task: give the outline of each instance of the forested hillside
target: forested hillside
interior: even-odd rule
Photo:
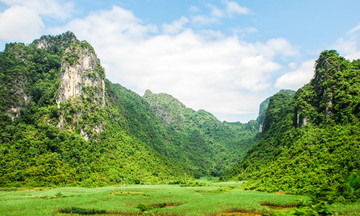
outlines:
[[[259,114],[256,120],[258,124],[259,130],[259,132],[262,132],[263,128],[263,125],[266,114],[266,111],[268,107],[269,103],[271,97],[270,97],[266,99],[260,104],[259,110]],[[278,92],[278,93],[290,96],[291,97],[293,97],[296,91],[283,89]]]
[[[7,44],[5,51],[0,54],[0,186],[31,186],[72,185],[97,186],[120,183],[124,178],[128,183],[159,182],[179,182],[186,172],[189,175],[220,175],[223,170],[241,159],[247,150],[255,141],[257,133],[254,123],[245,124],[220,122],[212,115],[204,111],[196,112],[187,108],[183,111],[176,106],[184,107],[179,101],[172,109],[163,109],[163,114],[175,119],[181,117],[179,121],[168,122],[159,114],[155,104],[161,107],[163,103],[157,102],[156,95],[147,94],[144,98],[118,84],[114,84],[105,78],[105,72],[92,46],[85,41],[79,41],[73,33],[68,32],[57,36],[44,36],[28,45],[17,43]]]
[[[70,31],[58,36],[45,36],[27,46],[20,43],[7,44],[5,51],[0,53],[1,81],[0,91],[1,97],[0,107],[1,111],[0,132],[0,185],[5,186],[11,186],[30,185],[34,186],[49,185],[83,185],[88,186],[118,183],[125,177],[129,182],[154,181],[165,179],[175,179],[180,175],[179,166],[173,164],[153,147],[157,142],[156,131],[150,129],[156,122],[149,126],[144,120],[139,126],[138,119],[147,118],[143,113],[137,113],[134,107],[145,102],[134,93],[110,82],[105,80],[105,73],[91,45],[84,41],[80,42]],[[132,117],[138,114],[137,118]]]
[[[297,91],[293,98],[283,93],[279,93],[270,98],[263,125],[263,131],[258,141],[249,151],[244,160],[232,169],[229,173],[236,178],[249,180],[247,188],[273,192],[280,191],[298,194],[309,194],[318,197],[324,197],[329,201],[354,201],[360,198],[360,117],[360,60],[350,62],[342,57],[335,51],[323,51],[316,63],[314,78],[306,85]]]
[[[154,94],[148,89],[143,97],[149,104],[152,110],[160,119],[165,126],[166,130],[169,135],[171,145],[167,145],[166,149],[166,153],[178,163],[193,171],[197,176],[202,175],[209,175],[218,176],[222,175],[225,170],[230,168],[243,158],[250,147],[254,144],[258,137],[257,124],[254,120],[246,124],[238,123],[221,122],[214,116],[210,113],[203,110],[195,111],[187,107],[178,100],[167,94]]]

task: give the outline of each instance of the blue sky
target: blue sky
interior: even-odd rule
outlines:
[[[80,40],[86,40],[92,44],[106,71],[107,78],[142,95],[147,88],[156,93],[164,92],[172,95],[194,110],[204,109],[212,113],[221,120],[246,122],[257,117],[259,104],[265,99],[283,88],[297,90],[312,78],[314,62],[322,50],[335,49],[343,56],[351,60],[360,58],[360,0],[242,0],[191,0],[109,0],[105,1],[81,0],[74,1],[60,0],[0,0],[0,50],[4,49],[6,42],[19,42],[30,43],[41,35],[60,34],[69,30],[74,32]]]

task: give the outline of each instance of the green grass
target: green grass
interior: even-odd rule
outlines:
[[[115,186],[98,188],[87,188],[73,187],[51,188],[17,189],[6,188],[0,189],[0,209],[1,215],[54,215],[58,216],[71,214],[60,213],[60,209],[68,212],[68,210],[74,208],[78,211],[91,212],[98,212],[105,211],[119,214],[140,215],[143,210],[145,214],[166,215],[214,215],[229,212],[270,212],[270,207],[259,205],[262,203],[270,203],[283,206],[292,205],[307,197],[279,194],[249,191],[245,191],[237,188],[242,184],[237,182],[214,183],[207,181],[206,186],[196,187],[181,187],[178,185],[131,185],[126,188],[126,193],[122,192],[120,187]],[[348,206],[343,205],[333,206],[336,210],[340,210],[343,212],[355,212],[360,209],[359,204]]]

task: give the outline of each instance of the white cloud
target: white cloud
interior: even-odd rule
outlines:
[[[230,18],[236,15],[242,15],[249,14],[252,12],[248,8],[240,6],[237,2],[231,1],[223,0],[222,3],[225,7],[226,8],[220,9],[216,6],[212,4],[208,4],[207,7],[211,9],[211,11],[209,15],[197,15],[192,17],[192,22],[196,24],[207,25],[213,24],[216,23],[220,23],[220,19],[223,18]]]
[[[250,9],[249,9],[245,7],[240,6],[237,2],[233,1],[223,1],[223,2],[226,6],[226,13],[228,16],[232,16],[238,14],[249,14],[251,13]]]
[[[276,80],[275,87],[282,89],[291,89],[296,90],[304,85],[310,81],[314,74],[314,68],[315,60],[308,60],[310,61],[303,62],[299,68],[294,71],[285,74]],[[295,67],[295,65],[291,63],[290,67]]]
[[[214,17],[225,17],[226,15],[224,10],[218,9],[215,5],[209,4],[208,3],[208,7],[211,8],[211,16]]]
[[[192,12],[198,12],[201,10],[195,6],[190,6],[189,10]]]
[[[356,59],[360,59],[360,25],[357,26],[348,31],[347,35],[343,37],[338,39],[333,47],[335,49],[343,56],[348,59],[352,60]]]
[[[234,35],[238,35],[240,38],[244,38],[248,36],[250,34],[256,33],[259,32],[258,29],[257,29],[253,27],[249,27],[245,28],[233,28],[232,31]]]
[[[0,12],[0,39],[4,42],[15,41],[19,41],[23,42],[28,43],[46,33],[46,27],[44,23],[44,19],[49,18],[64,20],[70,17],[74,12],[74,4],[68,1],[62,0],[0,0],[0,2],[8,6],[8,8],[4,11]]]
[[[292,69],[296,69],[297,68],[297,64],[295,62],[291,62],[287,65]]]
[[[44,30],[45,26],[38,14],[34,11],[28,8],[21,6],[13,6],[1,13],[0,14],[0,39],[7,41],[14,41],[31,42],[35,38],[40,37]]]
[[[52,18],[63,19],[63,20],[70,17],[74,12],[74,5],[73,3],[62,0],[0,0],[0,2],[1,2],[9,6],[22,6],[27,8],[35,12],[39,15],[42,15],[47,16]]]
[[[204,39],[207,40],[216,40],[226,38],[226,34],[225,36],[221,31],[216,31],[209,29],[203,29],[205,30],[201,30],[196,33],[199,35]]]
[[[197,15],[191,18],[193,19],[191,20],[194,24],[207,25],[213,24],[216,23],[220,23],[219,19],[211,16],[201,15]]]
[[[173,21],[171,24],[163,24],[163,31],[166,33],[170,34],[174,34],[178,33],[183,30],[184,30],[184,25],[188,23],[189,21],[190,20],[185,17],[182,17],[178,20]]]
[[[59,29],[54,29],[54,33],[61,33],[67,30],[73,31],[81,40],[85,39],[93,45],[106,70],[107,76],[112,82],[120,83],[142,95],[147,88],[157,93],[164,92],[169,93],[183,102],[189,107],[196,109],[204,109],[220,116],[232,116],[251,113],[256,118],[259,104],[263,98],[257,95],[266,95],[265,88],[270,86],[270,75],[282,67],[272,59],[278,56],[286,56],[295,52],[289,43],[283,39],[273,39],[263,43],[250,43],[240,40],[236,37],[228,37],[212,30],[196,32],[189,28],[181,31],[166,26],[171,34],[156,32],[156,26],[150,25],[137,18],[132,12],[115,6],[112,10],[93,13],[82,19],[76,19]],[[261,54],[265,49],[266,55]]]
[[[215,6],[216,5],[208,4],[209,9],[210,7],[211,9],[211,16],[216,17],[220,17],[218,18],[225,17],[231,17],[235,15],[248,14],[250,14],[250,10],[248,8],[240,6],[237,2],[233,1],[231,1],[223,0],[222,3],[223,3],[225,7],[224,9],[220,9]]]
[[[273,38],[275,39],[270,39],[264,44],[260,42],[257,43],[257,47],[263,55],[270,57],[273,57],[279,53],[281,53],[285,56],[293,56],[299,53],[297,51],[286,39],[282,38]]]
[[[348,34],[353,34],[360,30],[360,24],[350,30],[349,29]]]
[[[115,6],[110,10],[103,10],[92,13],[83,19],[75,19],[70,22],[64,27],[56,28],[51,30],[52,32],[56,32],[58,33],[62,31],[70,30],[74,32],[79,36],[97,45],[100,49],[105,48],[110,45],[114,46],[118,46],[129,40],[134,41],[145,38],[147,34],[157,32],[156,26],[150,25],[143,25],[141,20],[136,17],[132,12],[116,6]]]
[[[288,65],[293,71],[285,74],[280,77],[276,80],[275,87],[280,88],[288,88],[296,90],[304,85],[310,81],[314,74],[314,68],[315,60],[310,60],[305,62],[304,62],[297,68],[296,63],[292,62]],[[330,49],[335,49],[343,56],[348,59],[352,60],[360,58],[360,24],[351,29],[347,33],[344,37],[339,38],[336,42]],[[273,47],[278,47],[286,53],[291,54],[294,50],[291,45],[286,42],[282,41],[272,41],[267,48],[270,48],[270,51],[265,50],[265,54],[266,53],[270,52],[270,56],[273,51]]]
[[[237,34],[241,34],[246,33],[246,34],[259,32],[258,29],[257,29],[253,27],[250,27],[246,28],[238,28],[233,30],[234,33]]]

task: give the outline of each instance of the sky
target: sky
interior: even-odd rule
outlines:
[[[21,42],[28,44],[44,35],[57,35],[67,31],[73,31],[79,40],[86,40],[94,47],[109,80],[114,83],[118,83],[142,96],[148,88],[154,93],[168,93],[183,102],[186,106],[195,110],[203,109],[213,114],[221,121],[239,121],[244,123],[257,117],[260,103],[283,88],[296,90],[310,81],[314,73],[314,64],[321,51],[335,49],[343,56],[350,60],[360,59],[360,1],[356,0],[183,0],[110,0],[105,1],[87,0],[0,0],[0,50],[4,50],[6,42]]]

